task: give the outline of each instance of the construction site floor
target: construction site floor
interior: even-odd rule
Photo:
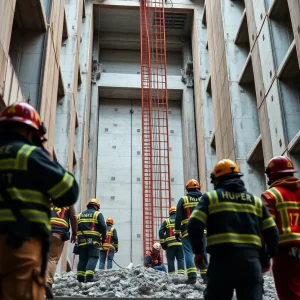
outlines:
[[[75,297],[55,297],[55,300],[62,300],[66,299],[73,300],[103,300],[108,299],[106,300],[117,299],[131,299],[140,300],[147,299],[145,298],[118,298],[114,297],[108,298],[96,297],[98,298],[92,297],[81,297],[83,298]],[[165,299],[169,299],[171,298],[146,298],[148,299],[161,299],[161,300]],[[176,298],[176,300],[182,300],[186,298],[184,298]],[[203,300],[203,298],[197,298],[197,300]]]

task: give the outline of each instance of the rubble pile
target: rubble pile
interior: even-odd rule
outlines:
[[[182,275],[171,275],[151,269],[147,269],[142,266],[137,266],[132,268],[112,270],[100,271],[95,272],[94,282],[84,283],[78,283],[76,279],[76,274],[72,272],[64,273],[55,276],[55,281],[53,288],[55,296],[59,297],[99,297],[128,298],[202,298],[205,287],[201,282],[201,278],[195,285],[185,285],[186,276]],[[264,300],[274,300],[277,298],[272,277],[265,277],[265,296]]]

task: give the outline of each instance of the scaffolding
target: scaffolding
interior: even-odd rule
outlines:
[[[141,52],[141,89],[142,111],[142,162],[143,184],[143,247],[144,253],[152,247],[153,243],[159,240],[158,235],[159,228],[164,219],[168,217],[168,213],[171,202],[170,177],[169,142],[168,117],[168,99],[166,65],[166,40],[165,23],[164,0],[140,0],[140,30]]]

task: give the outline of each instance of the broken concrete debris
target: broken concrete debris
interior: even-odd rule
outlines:
[[[186,275],[169,275],[163,272],[157,271],[150,268],[145,268],[140,265],[132,268],[101,271],[95,271],[94,282],[84,283],[77,283],[75,272],[64,273],[55,276],[55,281],[53,288],[55,296],[66,297],[92,297],[133,298],[202,298],[205,287],[200,277],[195,285],[185,285]],[[265,293],[264,300],[278,300],[272,277],[266,276],[264,285]]]

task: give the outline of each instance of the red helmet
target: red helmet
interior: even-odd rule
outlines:
[[[268,175],[273,175],[287,173],[295,173],[297,172],[294,167],[292,160],[290,158],[283,156],[276,156],[271,159],[268,164],[265,173]]]
[[[12,122],[25,124],[32,128],[34,128],[41,139],[45,134],[46,132],[46,129],[40,119],[40,117],[37,111],[30,105],[24,102],[20,102],[22,103],[18,103],[7,106],[0,114],[0,122]]]

